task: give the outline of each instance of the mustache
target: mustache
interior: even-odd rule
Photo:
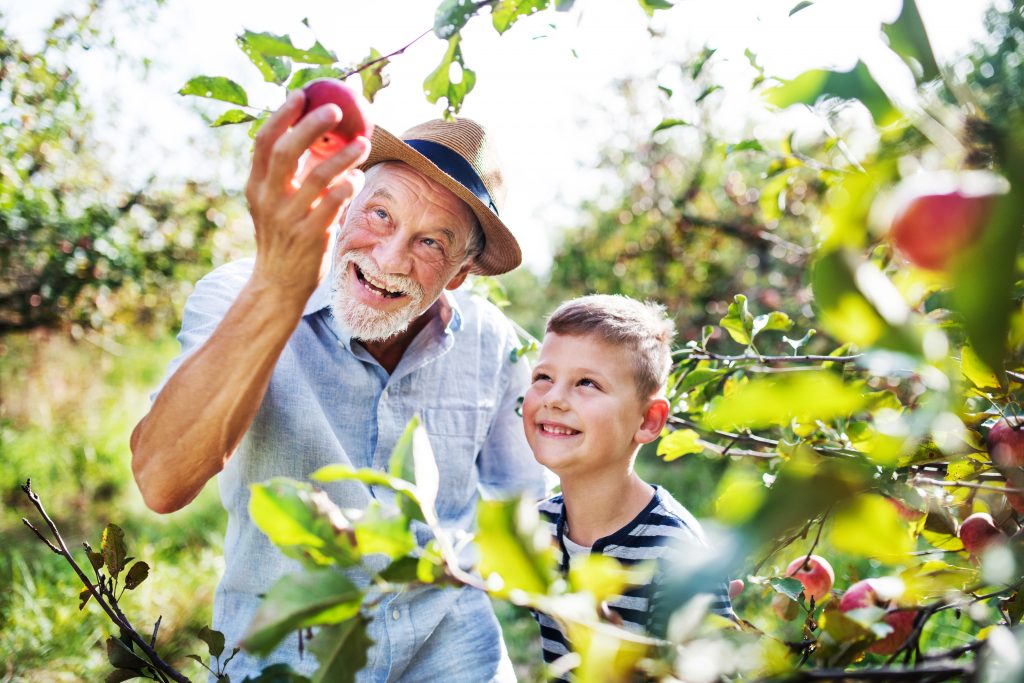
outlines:
[[[422,287],[413,279],[406,276],[384,273],[378,269],[376,265],[368,255],[359,251],[349,251],[342,254],[337,266],[335,276],[335,285],[339,285],[349,264],[353,263],[362,271],[363,275],[382,285],[387,289],[393,291],[400,291],[413,296],[422,296],[423,292]]]

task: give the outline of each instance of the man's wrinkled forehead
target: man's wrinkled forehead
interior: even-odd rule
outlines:
[[[471,230],[475,218],[468,204],[443,185],[405,163],[397,161],[385,161],[371,167],[365,171],[365,183],[359,198],[364,203],[375,196],[398,204],[403,189],[409,193],[405,200],[421,200],[437,206],[448,212],[461,218],[467,230]]]

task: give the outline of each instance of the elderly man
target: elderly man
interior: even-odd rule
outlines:
[[[152,406],[132,434],[133,472],[147,505],[164,514],[182,508],[218,473],[222,501],[227,512],[226,567],[215,596],[214,627],[225,632],[229,646],[242,637],[264,593],[279,576],[298,567],[269,543],[248,516],[249,486],[279,475],[300,479],[331,462],[383,469],[409,418],[420,413],[437,456],[441,483],[436,506],[443,525],[456,532],[473,528],[478,489],[489,495],[543,494],[542,474],[530,455],[515,407],[528,382],[528,368],[509,357],[518,342],[513,327],[493,306],[464,292],[454,292],[470,273],[497,274],[516,268],[522,258],[517,243],[498,215],[504,192],[502,176],[485,130],[469,119],[425,122],[398,138],[378,128],[371,146],[361,137],[301,177],[297,171],[305,149],[340,121],[340,109],[328,104],[301,118],[303,94],[295,91],[257,135],[247,194],[256,234],[256,259],[227,264],[200,280],[187,304],[179,337],[183,346]],[[369,631],[375,643],[360,681],[460,681],[515,680],[487,596],[473,589],[418,589],[380,600]],[[300,658],[296,636],[265,662],[240,654],[227,671],[235,681],[280,660],[307,674],[317,666],[309,655]],[[360,508],[391,493],[351,482],[327,484],[328,495],[342,508]],[[340,228],[332,240],[331,228],[340,218]]]

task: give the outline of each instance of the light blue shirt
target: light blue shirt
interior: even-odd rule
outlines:
[[[229,517],[224,547],[226,566],[215,595],[213,627],[225,633],[229,649],[243,637],[263,594],[283,574],[300,570],[299,564],[281,554],[252,522],[248,513],[250,485],[280,476],[303,480],[328,463],[386,470],[393,448],[413,415],[420,413],[438,462],[441,481],[436,503],[441,524],[454,534],[473,531],[479,490],[489,497],[510,497],[526,491],[540,499],[544,493],[542,470],[532,458],[516,408],[530,381],[528,364],[510,358],[519,341],[511,324],[491,303],[465,292],[444,293],[452,313],[447,324],[438,316],[416,336],[391,375],[339,326],[329,311],[330,288],[325,280],[308,301],[301,320],[279,358],[265,396],[249,430],[219,477],[220,497]],[[419,680],[488,680],[501,677],[492,669],[504,650],[487,597],[477,590],[429,588],[385,597],[374,611],[369,636],[376,642],[360,681]],[[251,275],[254,262],[250,259],[224,265],[200,280],[186,305],[179,339],[183,351],[171,364],[167,377],[209,338]],[[307,675],[316,668],[316,660],[308,652],[300,659],[294,635],[270,659],[258,661],[241,652],[227,669],[233,680],[239,680],[273,662],[286,662]],[[373,498],[385,503],[395,500],[390,489],[351,482],[320,484],[341,508],[364,508]],[[477,664],[467,655],[467,643],[482,654]],[[468,661],[462,676],[453,667],[453,662]],[[421,527],[416,531],[421,543],[428,537]],[[366,573],[355,577],[365,585]]]

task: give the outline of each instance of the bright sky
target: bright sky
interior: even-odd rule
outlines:
[[[527,265],[540,272],[549,266],[558,230],[571,225],[573,202],[598,192],[594,174],[584,172],[595,150],[608,141],[601,130],[580,123],[600,107],[617,107],[610,82],[629,73],[648,77],[662,65],[706,44],[718,48],[717,57],[744,64],[743,50],[750,47],[771,75],[792,76],[809,67],[852,66],[859,57],[879,58],[878,22],[898,15],[900,0],[818,0],[812,7],[788,17],[795,0],[680,0],[674,9],[657,13],[651,23],[635,0],[578,0],[572,13],[546,12],[523,20],[500,38],[490,26],[489,17],[476,18],[464,33],[463,54],[479,80],[461,113],[485,123],[497,138],[511,192],[502,217],[519,236]],[[266,85],[235,44],[233,37],[244,29],[291,34],[296,45],[307,46],[313,39],[300,21],[307,16],[320,41],[346,61],[359,62],[373,46],[385,54],[403,46],[432,25],[436,0],[313,1],[169,0],[153,26],[118,33],[121,45],[153,60],[148,84],[143,84],[137,73],[113,67],[90,54],[78,65],[90,95],[97,102],[114,102],[102,135],[115,149],[111,164],[140,179],[154,172],[205,178],[213,173],[206,156],[197,155],[187,139],[204,131],[200,117],[190,109],[195,100],[174,94],[189,77],[200,74],[229,76],[246,86],[252,104],[274,106],[284,98],[279,89]],[[428,104],[422,94],[421,82],[439,61],[447,44],[429,35],[388,66],[392,84],[380,93],[373,107],[376,120],[394,133],[440,114],[440,106]],[[992,0],[917,0],[940,61],[947,61],[983,36],[982,13]],[[0,6],[16,36],[27,39],[60,8],[76,4],[75,0],[0,0]],[[743,121],[750,103],[726,98],[745,94],[746,82],[722,94],[723,124]],[[668,40],[651,41],[649,26],[667,34]],[[236,172],[225,180],[240,186],[245,179]],[[660,118],[652,111],[652,120],[641,122],[650,131]],[[145,139],[138,132],[142,121],[150,125]]]

